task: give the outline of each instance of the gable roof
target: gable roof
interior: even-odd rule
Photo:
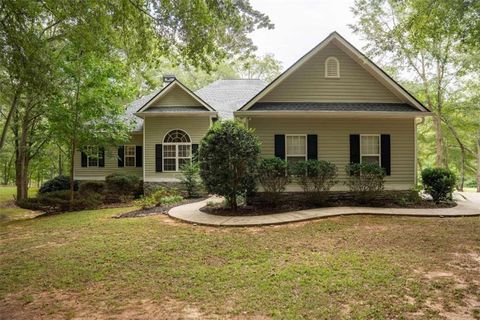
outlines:
[[[416,110],[422,112],[430,112],[423,104],[414,97],[404,88],[356,48],[339,34],[337,32],[333,32],[326,38],[302,57],[261,91],[257,94],[237,111],[240,112],[248,110],[254,105],[263,97],[270,92],[293,73],[302,65],[309,60],[330,43],[334,41],[337,46],[348,54],[355,58],[357,62],[361,62],[361,66],[374,77],[380,79],[387,84],[389,89],[405,100],[409,104],[415,107]]]
[[[154,94],[151,95],[150,99],[143,104],[136,112],[136,114],[144,112],[152,106],[154,102],[161,98],[170,92],[173,88],[178,87],[184,91],[202,106],[206,108],[205,112],[206,111],[210,111],[215,112],[216,110],[214,109],[207,103],[193,92],[181,83],[179,80],[175,79],[175,80],[171,82],[166,86]],[[200,111],[202,110],[197,110]]]
[[[237,110],[262,90],[268,84],[261,79],[230,79],[228,80],[218,80],[196,91],[196,94],[209,104],[215,108],[221,118],[228,119],[233,118],[233,112]]]

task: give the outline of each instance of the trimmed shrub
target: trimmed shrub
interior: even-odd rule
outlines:
[[[101,181],[84,181],[86,182],[81,182],[79,186],[79,192],[83,194],[86,193],[97,193],[101,194],[104,191],[105,187],[105,182]]]
[[[309,200],[318,203],[324,202],[323,201],[322,193],[330,190],[337,182],[337,167],[332,162],[320,160],[309,160],[305,161],[300,161],[293,166],[293,172],[299,184],[302,188]]]
[[[431,195],[434,202],[438,203],[442,201],[452,200],[452,194],[455,188],[456,178],[455,174],[451,170],[444,168],[427,168],[422,171],[422,181],[424,189],[427,194]]]
[[[65,190],[69,190],[70,188],[70,178],[67,176],[61,175],[54,178],[43,183],[38,192],[40,194],[46,193],[49,192]],[[78,184],[79,183],[75,182],[74,190],[78,190]]]
[[[182,175],[180,179],[185,188],[188,198],[198,197],[199,195],[201,183],[200,179],[199,174],[200,167],[199,167],[198,163],[189,163],[182,166],[181,171],[182,169]]]
[[[257,172],[257,177],[264,190],[266,198],[272,203],[277,202],[279,198],[281,193],[285,191],[286,184],[290,181],[290,177],[288,171],[288,166],[286,161],[275,157],[276,158],[261,159],[258,165]]]
[[[167,196],[161,199],[161,205],[170,205],[174,204],[179,203],[183,200],[183,197],[179,195],[170,195],[172,196]]]
[[[216,194],[225,197],[230,208],[236,210],[238,205],[237,198],[241,196],[245,197],[251,194],[255,189],[255,175],[260,146],[258,139],[251,129],[247,129],[242,123],[232,120],[217,122],[211,127],[204,138],[202,139],[199,151],[200,171],[200,175],[206,188],[209,193]]]
[[[105,196],[107,202],[124,202],[133,199],[134,195],[138,194],[140,187],[140,180],[137,176],[123,173],[112,173],[106,177],[105,182],[106,185]]]
[[[23,208],[34,210],[41,210],[50,213],[70,211],[70,194],[69,190],[62,190],[60,191],[56,191],[40,194],[39,194],[37,198],[29,198],[19,202],[18,205]],[[97,193],[93,193],[79,194],[77,191],[74,196],[74,199],[71,210],[75,211],[99,208],[98,207],[102,205],[102,196]]]
[[[346,173],[348,177],[346,183],[350,190],[356,194],[357,200],[361,203],[367,203],[373,201],[376,197],[376,195],[384,190],[384,186],[385,170],[378,165],[371,163],[351,163],[346,166]]]

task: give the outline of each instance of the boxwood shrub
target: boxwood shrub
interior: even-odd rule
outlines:
[[[454,173],[450,170],[445,168],[427,168],[422,171],[422,181],[424,189],[427,194],[431,195],[434,202],[438,203],[442,201],[452,200],[452,196],[455,186],[456,181],[456,177]]]

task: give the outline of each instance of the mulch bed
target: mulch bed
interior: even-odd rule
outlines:
[[[170,209],[174,207],[190,203],[201,201],[206,199],[206,197],[200,197],[198,198],[194,198],[186,199],[182,200],[182,202],[175,204],[162,206],[158,206],[153,208],[144,210],[142,209],[132,211],[120,214],[112,217],[113,218],[124,218],[143,217],[162,214],[167,214]]]
[[[258,204],[254,206],[247,205],[239,206],[237,211],[233,211],[228,208],[223,207],[223,204],[219,204],[212,206],[207,206],[200,208],[200,211],[211,214],[225,216],[253,216],[269,214],[274,214],[295,211],[326,207],[374,207],[397,208],[427,209],[428,208],[450,208],[458,205],[454,202],[444,202],[437,204],[429,200],[423,200],[417,203],[406,203],[405,205],[401,205],[392,201],[384,201],[365,204],[360,204],[350,201],[342,201],[328,202],[321,206],[304,202],[298,202],[292,201],[274,206],[266,204]]]

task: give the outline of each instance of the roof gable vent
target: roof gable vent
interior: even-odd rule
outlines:
[[[339,62],[337,58],[335,57],[328,57],[325,61],[325,77],[328,78],[339,78],[340,76],[340,71]]]

